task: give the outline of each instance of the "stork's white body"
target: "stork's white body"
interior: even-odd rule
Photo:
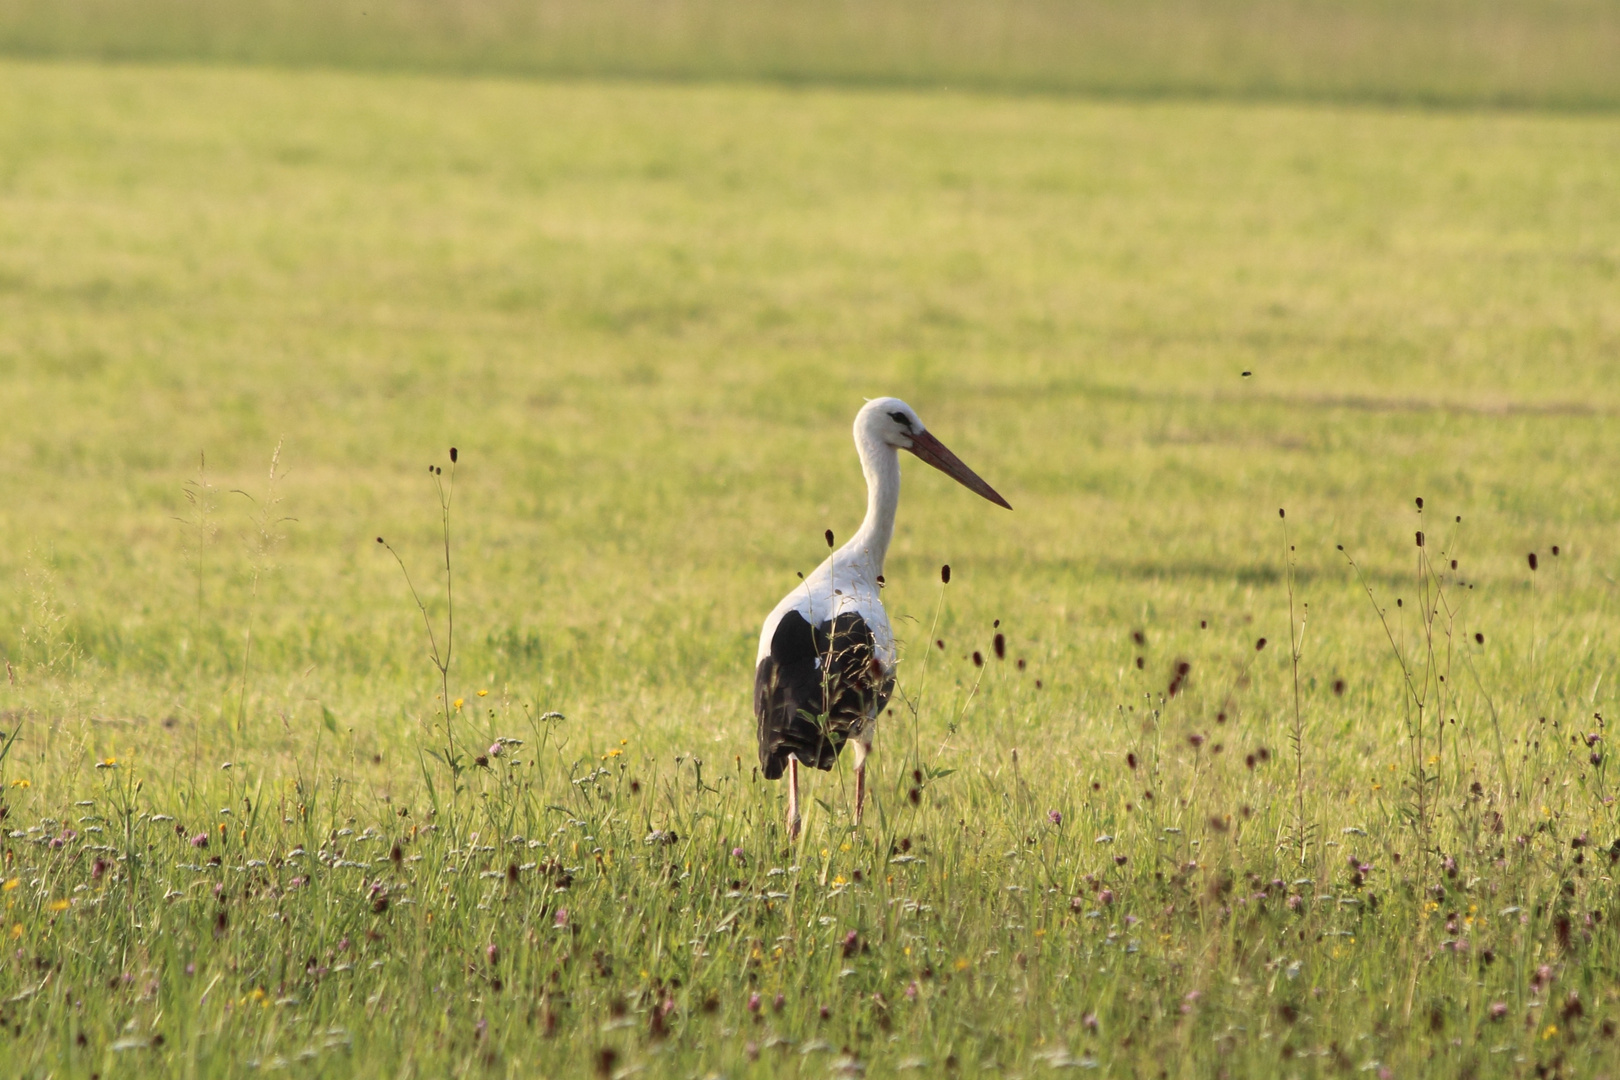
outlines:
[[[874,634],[876,655],[887,673],[892,674],[897,657],[891,626],[881,601],[879,580],[882,576],[886,554],[891,541],[900,488],[900,472],[897,448],[882,439],[863,418],[886,405],[901,405],[893,399],[879,399],[868,404],[856,418],[855,439],[868,487],[868,504],[865,519],[854,537],[832,553],[770,612],[762,627],[756,657],[756,666],[769,655],[772,639],[783,616],[789,611],[796,611],[815,627],[845,613],[860,614]]]

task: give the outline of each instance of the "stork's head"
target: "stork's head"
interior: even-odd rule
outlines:
[[[884,397],[868,401],[858,414],[854,425],[857,442],[865,437],[914,454],[921,459],[993,503],[1011,509],[1006,500],[930,433],[912,408],[898,398]]]

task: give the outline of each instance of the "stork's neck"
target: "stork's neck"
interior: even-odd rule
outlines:
[[[839,553],[847,564],[865,571],[873,579],[882,574],[887,551],[891,542],[900,489],[900,471],[897,449],[884,441],[862,431],[856,439],[860,460],[868,488],[868,499],[866,515],[859,530]]]

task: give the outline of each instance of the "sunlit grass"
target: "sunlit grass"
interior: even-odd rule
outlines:
[[[1248,106],[1086,104],[977,97],[13,65],[0,67],[0,651],[5,658],[3,1061],[16,1074],[474,1074],[825,1075],[831,1068],[1014,1075],[1087,1062],[1118,1075],[1601,1073],[1613,1065],[1612,783],[1606,751],[1615,640],[1615,391],[1620,123],[1610,119]],[[909,468],[885,597],[902,637],[901,695],[879,729],[868,827],[851,831],[847,774],[810,776],[804,842],[784,843],[782,791],[754,775],[749,668],[760,618],[863,506],[848,426],[862,394],[897,393],[1018,509],[992,512],[939,477]],[[456,650],[443,684],[389,540],[442,629],[439,468],[455,445]],[[1286,561],[1291,543],[1300,652],[1301,756],[1295,758]]]

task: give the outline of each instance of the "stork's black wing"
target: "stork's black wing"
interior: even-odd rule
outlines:
[[[874,635],[864,619],[854,613],[845,613],[815,627],[795,609],[784,614],[772,637],[770,651],[757,668],[754,697],[760,765],[767,779],[779,779],[791,754],[804,764],[829,771],[834,765],[845,741],[860,734],[885,706],[894,685],[876,656]]]

